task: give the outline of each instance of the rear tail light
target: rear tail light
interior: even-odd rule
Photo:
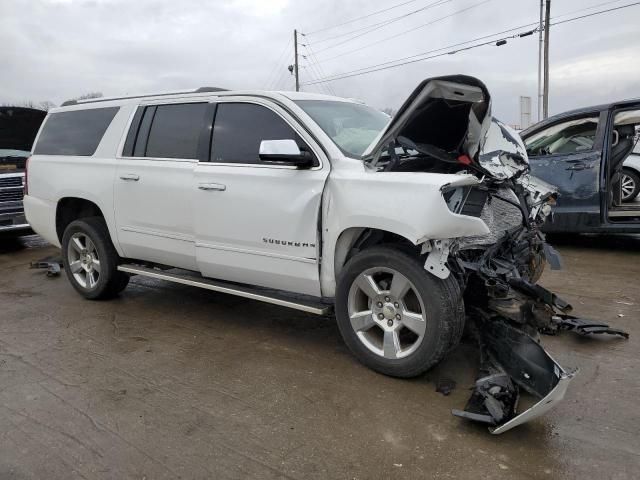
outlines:
[[[28,172],[29,162],[30,158],[27,158],[25,165],[24,185],[24,195],[28,195]]]

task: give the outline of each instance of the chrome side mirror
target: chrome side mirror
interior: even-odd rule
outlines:
[[[262,140],[260,144],[259,153],[259,158],[265,162],[303,167],[309,167],[312,163],[312,156],[309,152],[301,151],[296,142],[292,139],[284,139],[280,140]]]

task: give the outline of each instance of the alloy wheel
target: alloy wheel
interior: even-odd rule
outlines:
[[[624,201],[630,197],[634,192],[636,188],[636,183],[633,177],[629,176],[630,175],[623,174],[621,179],[622,199]]]
[[[70,270],[77,283],[84,288],[89,289],[95,288],[99,280],[101,268],[99,255],[96,247],[92,240],[84,233],[78,232],[73,234],[69,242],[67,250],[68,261]]]
[[[424,304],[415,287],[407,277],[394,269],[382,267],[369,268],[357,276],[350,287],[348,299],[348,313],[351,325],[359,340],[372,352],[386,359],[397,359],[406,357],[414,352],[424,340],[427,325]]]

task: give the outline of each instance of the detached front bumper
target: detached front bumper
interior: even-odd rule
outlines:
[[[565,394],[569,384],[575,373],[565,373],[557,363],[558,370],[557,382],[554,388],[544,397],[534,405],[515,417],[499,426],[495,427],[489,429],[492,434],[501,434],[517,426],[532,420],[543,415],[554,407],[558,403],[563,400]]]
[[[452,410],[452,414],[466,419],[488,424],[491,434],[500,434],[543,415],[563,399],[570,382],[576,372],[568,372],[560,365],[530,336],[499,318],[491,318],[480,314],[479,319],[473,329],[480,347],[481,360],[480,375],[473,389],[472,394],[464,410]],[[517,411],[522,389],[539,400],[520,414]]]

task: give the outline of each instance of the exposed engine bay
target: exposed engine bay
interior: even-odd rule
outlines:
[[[571,316],[572,306],[537,283],[547,262],[552,269],[561,269],[561,260],[558,254],[545,240],[540,228],[548,218],[557,194],[554,187],[530,175],[526,150],[517,133],[491,116],[490,99],[487,88],[473,77],[457,76],[429,80],[418,86],[379,138],[378,144],[364,155],[369,167],[381,173],[391,171],[444,173],[476,176],[479,185],[460,187],[442,187],[442,195],[453,213],[481,218],[491,231],[486,235],[448,239],[428,239],[422,246],[422,253],[428,254],[424,269],[442,279],[454,274],[463,291],[468,332],[480,349],[480,365],[478,377],[466,408],[451,411],[456,416],[487,424],[493,434],[501,433],[543,414],[562,399],[575,372],[563,368],[541,347],[540,334],[556,334],[565,330],[582,335],[609,334],[628,338],[628,334],[604,324]],[[523,412],[517,412],[521,390],[534,396],[539,401]]]

